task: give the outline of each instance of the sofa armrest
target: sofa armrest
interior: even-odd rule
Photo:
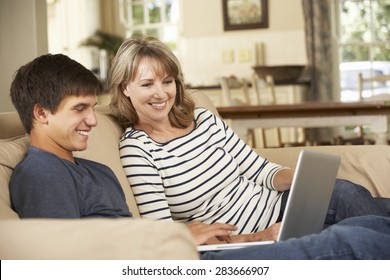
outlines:
[[[168,222],[162,222],[146,220],[122,218],[124,219],[77,219],[73,220],[43,219],[0,220],[0,259],[43,259],[66,260],[70,259],[77,260],[87,259],[91,260],[106,259],[137,259],[141,260],[152,259],[158,260],[169,259],[198,259],[198,255],[194,241],[190,233],[184,225]]]

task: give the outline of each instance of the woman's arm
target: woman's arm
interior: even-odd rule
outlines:
[[[283,191],[288,190],[291,184],[293,172],[292,170],[275,163],[269,161],[258,154],[240,138],[238,136],[226,123],[221,120],[217,119],[217,124],[220,121],[219,125],[223,125],[226,135],[226,148],[229,154],[233,156],[240,169],[240,174],[244,176],[249,180],[255,182],[260,185],[270,189],[274,189],[278,191]]]
[[[122,165],[128,180],[129,185],[132,189],[141,217],[156,220],[172,220],[170,209],[166,198],[163,184],[159,172],[153,164],[153,160],[150,156],[142,143],[134,139],[125,139],[120,142],[120,154]]]
[[[192,222],[187,225],[195,240],[197,245],[208,244],[231,243],[247,242],[264,241],[276,240],[280,227],[280,223],[273,224],[268,228],[262,231],[250,234],[230,235],[233,231],[237,230],[237,227],[229,224],[223,224],[219,223],[211,224],[206,224],[199,222]]]
[[[278,191],[285,191],[290,189],[294,173],[294,170],[289,168],[285,168],[280,170],[275,174],[275,176],[273,180],[273,184],[274,188]]]

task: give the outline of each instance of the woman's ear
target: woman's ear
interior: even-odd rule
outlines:
[[[122,87],[122,91],[125,96],[129,98],[130,96],[129,91],[127,85],[123,85]]]
[[[38,104],[35,104],[33,111],[33,116],[36,121],[41,124],[46,124],[48,123],[48,119],[49,111]]]

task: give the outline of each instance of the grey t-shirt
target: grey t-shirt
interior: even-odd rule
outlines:
[[[131,217],[125,198],[123,191],[115,175],[110,168],[99,163],[79,158],[75,158],[75,163],[60,158],[53,154],[34,147],[29,147],[27,157],[17,165],[11,177],[10,184],[10,191],[12,206],[21,218],[73,218],[96,217]]]

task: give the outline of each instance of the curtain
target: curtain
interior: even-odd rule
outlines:
[[[331,10],[330,0],[302,0],[304,18],[305,30],[306,44],[308,59],[308,66],[306,70],[306,77],[310,82],[310,88],[308,97],[309,101],[320,101],[324,102],[332,100],[333,95],[332,72],[332,54],[331,35]],[[313,144],[320,143],[327,143],[333,141],[336,131],[331,128],[320,128],[316,129],[311,129],[306,132],[306,135]]]
[[[332,58],[331,35],[330,0],[302,0],[304,18],[306,41],[308,60],[308,66],[306,75],[310,82],[310,88],[309,99],[312,101],[331,101],[333,88],[332,83]]]

